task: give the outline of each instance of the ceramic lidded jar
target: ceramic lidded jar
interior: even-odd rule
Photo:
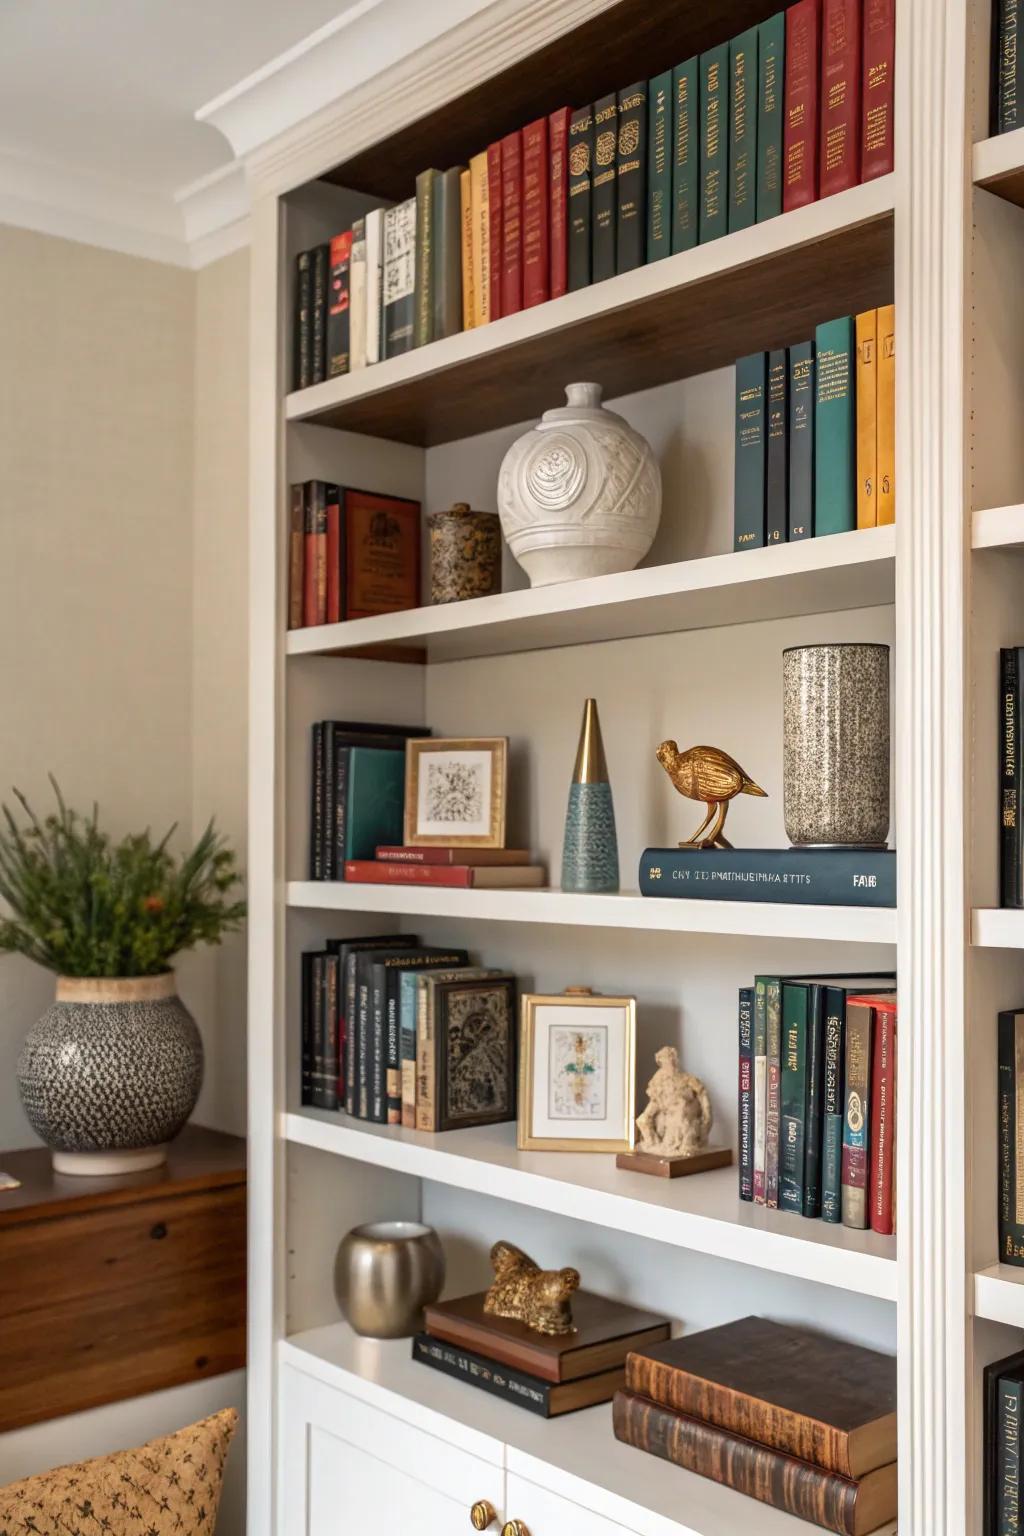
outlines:
[[[602,407],[600,385],[579,382],[566,387],[567,405],[547,411],[539,423],[511,446],[500,468],[498,502],[503,531],[514,557],[530,577],[531,585],[538,586],[633,569],[650,549],[661,515],[661,473],[649,443],[620,416]]]
[[[499,518],[496,513],[475,511],[466,503],[456,503],[448,510],[432,514],[427,518],[430,548],[431,604],[442,604],[495,594],[501,591],[501,535]]]

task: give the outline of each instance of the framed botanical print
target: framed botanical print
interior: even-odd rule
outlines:
[[[582,991],[556,995],[526,995],[522,998],[518,1146],[522,1150],[618,1152],[633,1150],[635,1139],[635,1062],[636,1006],[634,998],[603,996]]]
[[[416,738],[407,742],[404,835],[407,846],[435,845],[459,847],[504,848],[506,831],[507,738],[444,739]]]

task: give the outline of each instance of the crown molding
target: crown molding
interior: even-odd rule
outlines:
[[[249,244],[249,190],[244,166],[236,160],[181,189],[173,198],[181,218],[191,268],[198,269]]]

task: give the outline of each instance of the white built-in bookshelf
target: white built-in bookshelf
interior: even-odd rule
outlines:
[[[988,3],[898,0],[896,174],[589,289],[298,394],[289,393],[293,258],[392,192],[388,134],[401,164],[421,118],[464,113],[463,157],[497,136],[480,88],[500,71],[528,73],[538,50],[635,0],[502,0],[252,154],[250,1178],[251,1197],[250,1528],[255,1533],[461,1531],[477,1498],[537,1536],[798,1536],[802,1523],[615,1443],[607,1407],[548,1424],[412,1365],[407,1345],[362,1342],[341,1322],[331,1283],[337,1241],[358,1220],[414,1215],[436,1226],[449,1252],[449,1293],[485,1284],[489,1244],[504,1235],[551,1264],[577,1264],[588,1286],[660,1310],[689,1331],[754,1312],[811,1325],[898,1354],[902,1536],[972,1536],[981,1526],[980,1370],[1022,1342],[1024,1273],[997,1264],[995,1013],[1024,1000],[1024,919],[996,909],[996,651],[1024,639],[1024,132],[987,139]],[[513,1126],[432,1136],[371,1126],[299,1105],[299,955],[329,937],[377,930],[385,925],[465,947],[539,991],[579,984],[638,998],[640,1084],[666,1040],[710,1087],[721,1139],[736,1140],[736,991],[758,972],[899,970],[898,1237],[887,1239],[740,1203],[734,1168],[669,1183],[617,1171],[610,1158],[516,1152]],[[500,597],[287,633],[286,486],[314,476],[415,498],[434,511],[457,500],[493,510],[498,466],[510,443],[577,378],[597,378],[609,399],[651,442],[662,466],[665,511],[654,547],[638,571],[533,591],[507,555]],[[881,640],[894,647],[894,840],[901,862],[896,911],[645,900],[634,891],[640,850],[679,840],[692,819],[652,756],[665,735],[731,750],[770,795],[735,803],[729,829],[736,845],[783,845],[781,659],[787,645],[830,640]],[[811,334],[815,322],[895,298],[897,310],[897,526],[741,554],[732,554],[734,357]],[[552,890],[480,892],[307,881],[309,725],[326,717],[429,724],[437,733],[510,737],[510,826],[550,867]],[[598,698],[615,800],[624,890],[615,897],[565,895],[557,888],[563,819],[583,699]],[[772,9],[732,0],[716,8],[723,39]],[[670,9],[678,32],[705,25],[704,8],[689,0]]]

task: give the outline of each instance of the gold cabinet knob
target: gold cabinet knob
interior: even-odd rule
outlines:
[[[479,1500],[473,1504],[470,1513],[472,1526],[477,1531],[485,1531],[496,1522],[497,1516],[493,1507],[487,1500]]]
[[[507,1522],[502,1529],[501,1536],[531,1536],[525,1524],[516,1518]]]

